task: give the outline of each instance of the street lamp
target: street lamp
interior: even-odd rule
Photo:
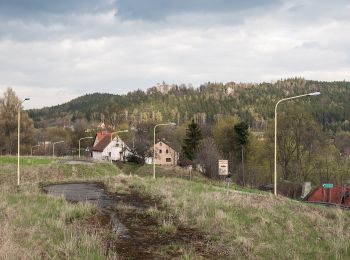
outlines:
[[[38,147],[40,147],[40,144],[36,145],[31,147],[31,156],[33,156],[33,148]]]
[[[125,133],[129,131],[127,130],[119,130],[121,131],[112,132],[111,134],[111,138],[110,143],[112,143],[113,137],[114,134],[121,133]],[[110,163],[112,163],[112,151],[111,149]]]
[[[55,149],[54,148],[55,148],[55,144],[64,143],[64,141],[57,141],[59,142],[54,142],[53,144],[53,156],[52,154],[53,158],[55,156],[54,153]]]
[[[18,108],[18,143],[17,160],[17,185],[19,188],[20,182],[20,118],[21,106],[25,101],[30,100],[29,98],[25,98],[24,100],[19,102],[18,106],[17,110]]]
[[[161,126],[167,126],[171,125],[172,126],[176,126],[176,123],[166,123],[164,124],[158,124],[154,126],[154,138],[153,153],[153,176],[154,180],[156,178],[155,171],[155,139],[156,127]]]
[[[80,147],[82,146],[80,144],[81,140],[86,139],[91,139],[94,137],[83,137],[85,138],[80,138],[79,141],[79,151],[78,149],[79,153],[79,159],[81,156],[80,148],[81,149]]]
[[[298,98],[308,96],[316,96],[322,94],[319,92],[314,92],[312,93],[311,93],[300,95],[282,99],[277,102],[275,108],[275,127],[274,146],[274,195],[278,196],[277,195],[277,108],[280,103],[284,101]]]

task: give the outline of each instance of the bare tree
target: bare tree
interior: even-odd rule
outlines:
[[[202,142],[198,150],[195,162],[201,166],[204,175],[210,178],[215,178],[219,177],[218,172],[218,160],[221,158],[219,150],[217,146],[212,138],[207,138],[202,141]]]

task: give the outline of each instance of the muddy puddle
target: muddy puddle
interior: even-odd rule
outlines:
[[[131,189],[129,194],[108,193],[103,184],[99,183],[84,183],[51,184],[43,187],[43,191],[54,196],[64,197],[68,201],[73,203],[80,202],[90,202],[98,208],[98,212],[87,222],[89,226],[102,230],[100,233],[104,234],[105,253],[107,257],[116,252],[118,259],[159,259],[180,258],[187,252],[194,252],[202,258],[213,259],[220,257],[220,253],[212,250],[211,242],[202,233],[190,228],[175,226],[174,230],[169,231],[162,229],[162,224],[160,219],[153,215],[154,211],[159,213],[159,202],[153,200],[140,194]],[[110,234],[106,237],[106,231],[107,229]]]
[[[115,207],[118,202],[118,198],[108,195],[103,184],[99,183],[65,183],[63,184],[57,184],[47,185],[43,187],[43,191],[54,196],[63,197],[68,201],[73,203],[82,202],[88,202],[92,204],[101,209],[103,214],[103,218],[106,219],[113,229],[114,232],[120,236],[127,237],[128,235],[128,229],[119,220],[115,212],[116,211]]]

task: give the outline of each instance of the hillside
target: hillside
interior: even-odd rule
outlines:
[[[336,131],[340,129],[350,131],[349,121],[350,117],[350,82],[326,82],[312,81],[296,78],[270,83],[251,84],[235,83],[207,83],[196,89],[191,87],[172,85],[163,94],[155,88],[150,88],[146,92],[139,90],[123,95],[102,94],[96,93],[83,96],[61,105],[47,108],[30,110],[29,114],[34,120],[36,126],[41,126],[44,122],[49,125],[73,123],[76,119],[85,119],[90,122],[98,122],[103,121],[108,125],[113,125],[123,122],[133,123],[138,122],[153,121],[160,122],[167,121],[184,122],[193,117],[200,123],[209,123],[213,122],[222,115],[237,115],[249,123],[252,128],[258,131],[266,129],[267,121],[273,117],[275,103],[282,98],[316,91],[320,91],[322,95],[316,98],[305,98],[297,101],[299,107],[303,106],[316,120],[325,129]]]
[[[218,259],[345,259],[350,257],[348,245],[350,213],[339,209],[310,205],[280,197],[276,198],[271,194],[247,189],[243,190],[234,185],[227,191],[220,182],[210,181],[196,174],[191,182],[185,178],[180,169],[157,168],[157,180],[152,179],[152,168],[148,166],[133,168],[131,176],[109,163],[81,164],[70,165],[67,161],[27,157],[22,160],[22,177],[20,190],[15,189],[16,179],[12,177],[16,167],[16,160],[2,157],[0,168],[0,226],[0,259],[48,258],[61,259]],[[114,214],[126,228],[127,236],[121,236],[112,229],[105,212],[97,207],[87,203],[69,203],[61,197],[57,198],[43,193],[41,187],[48,183],[91,183],[97,182],[108,190],[108,194],[114,198],[119,199],[112,207]]]

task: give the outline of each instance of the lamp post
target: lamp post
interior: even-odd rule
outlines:
[[[112,143],[113,137],[114,134],[123,133],[125,133],[129,131],[127,130],[119,130],[121,131],[116,131],[111,133],[111,138],[110,142]],[[110,163],[112,163],[112,151],[111,149]]]
[[[81,143],[81,140],[87,139],[91,139],[94,137],[82,137],[84,138],[80,138],[79,141],[79,146],[78,150],[79,154],[79,159],[81,156],[81,151],[80,153],[81,146],[80,141]]]
[[[18,107],[18,139],[17,162],[17,185],[19,188],[20,182],[20,118],[21,106],[25,101],[30,100],[29,98],[25,98],[24,100],[19,102]]]
[[[155,139],[156,127],[161,126],[167,126],[171,125],[172,126],[176,126],[176,123],[171,122],[173,123],[157,124],[154,126],[154,138],[153,153],[153,176],[154,180],[156,178],[155,171]]]
[[[57,141],[59,142],[54,142],[53,144],[53,156],[52,154],[53,158],[55,156],[54,153],[55,149],[54,148],[55,148],[55,144],[64,143],[64,141]]]
[[[295,96],[282,99],[277,102],[275,106],[275,126],[274,145],[274,195],[278,196],[277,195],[277,108],[280,103],[284,101],[294,99],[303,97],[308,96],[314,96],[322,94],[319,92],[314,92],[312,93],[311,93]]]
[[[36,145],[31,147],[31,156],[33,156],[33,148],[38,147],[40,147],[40,144]]]

